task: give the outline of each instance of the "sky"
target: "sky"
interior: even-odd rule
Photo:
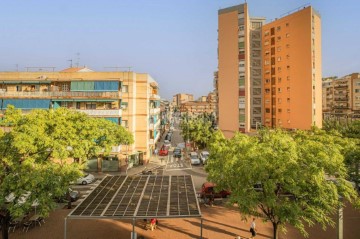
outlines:
[[[57,72],[70,66],[70,59],[82,66],[86,66],[96,71],[110,70],[104,67],[131,67],[134,72],[149,73],[159,84],[161,97],[171,100],[173,95],[180,93],[193,94],[195,98],[206,95],[213,90],[213,74],[217,69],[217,45],[218,9],[244,3],[244,0],[73,0],[0,0],[0,71],[25,71],[25,67],[56,67]],[[322,15],[322,71],[323,77],[336,75],[340,77],[354,72],[360,72],[360,33],[359,29],[360,21],[359,13],[360,0],[247,0],[250,16],[266,17],[268,21],[279,17],[283,14],[309,3]]]

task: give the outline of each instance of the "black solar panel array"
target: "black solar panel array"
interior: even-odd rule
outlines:
[[[81,202],[69,216],[81,217],[92,218],[90,217],[121,218],[132,218],[137,217],[141,218],[158,217],[197,217],[201,216],[191,176],[190,175],[178,176],[168,176],[140,175],[136,176],[107,176],[89,195],[83,202]]]

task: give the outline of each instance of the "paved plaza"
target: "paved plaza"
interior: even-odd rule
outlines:
[[[250,234],[249,231],[250,219],[248,222],[242,221],[240,215],[235,208],[228,208],[216,205],[212,207],[201,206],[203,217],[203,238],[212,239],[233,239],[238,235],[244,238],[248,238]],[[67,220],[67,239],[90,239],[94,238],[99,239],[131,239],[130,235],[132,230],[132,222],[129,220],[116,221],[118,220]],[[144,222],[141,220],[136,221],[136,225],[135,230],[139,238],[142,236],[147,239],[183,239],[200,238],[200,219],[164,219],[159,221],[158,228],[153,231],[144,229]],[[54,211],[41,227],[37,226],[31,229],[27,232],[22,232],[20,228],[15,231],[10,233],[10,239],[38,239],[42,238],[57,239],[64,239],[64,219],[71,210],[59,208],[58,210]],[[360,212],[354,212],[351,208],[346,208],[344,212],[345,213],[344,226],[344,239],[358,239],[360,234]],[[325,232],[318,226],[309,230],[310,234],[309,239],[336,239],[336,228],[330,228]],[[272,238],[272,227],[270,223],[265,223],[260,220],[257,221],[258,235],[255,239],[268,239]],[[303,238],[297,231],[289,226],[287,235],[281,234],[280,239],[299,239]]]

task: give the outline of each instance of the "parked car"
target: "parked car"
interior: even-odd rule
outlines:
[[[76,183],[79,184],[85,185],[93,182],[95,179],[94,175],[90,174],[85,174],[84,177],[77,179]]]
[[[210,182],[206,182],[202,184],[201,190],[199,193],[201,198],[203,198],[207,197],[212,196],[215,198],[225,198],[232,194],[231,193],[231,192],[227,190],[215,191],[216,184]]]
[[[168,154],[168,148],[164,145],[163,145],[160,150],[159,153],[160,156],[167,156]]]
[[[164,146],[169,147],[171,146],[171,142],[168,140],[164,140]]]
[[[165,137],[165,140],[171,141],[172,135],[172,133],[168,132]]]
[[[200,162],[201,164],[199,157],[198,159],[198,154],[196,152],[192,152],[188,155],[190,156],[190,160],[192,165],[200,165]]]
[[[185,149],[186,145],[185,147],[185,143],[178,143],[177,145],[177,149],[178,148],[182,149],[180,150]]]
[[[206,163],[209,156],[209,152],[205,151],[202,151],[200,154],[200,159],[204,165]]]
[[[182,154],[182,152],[180,148],[175,148],[173,152],[173,156],[176,158],[181,158]]]

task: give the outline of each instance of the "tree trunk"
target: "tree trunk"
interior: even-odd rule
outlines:
[[[10,215],[8,211],[7,211],[5,216],[2,219],[1,223],[2,225],[1,224],[2,234],[2,239],[8,239],[8,229],[10,221]]]
[[[278,224],[273,222],[272,225],[273,223],[273,239],[278,239]]]
[[[69,190],[68,190],[66,195],[67,201],[67,209],[71,209],[72,207],[71,199]]]

